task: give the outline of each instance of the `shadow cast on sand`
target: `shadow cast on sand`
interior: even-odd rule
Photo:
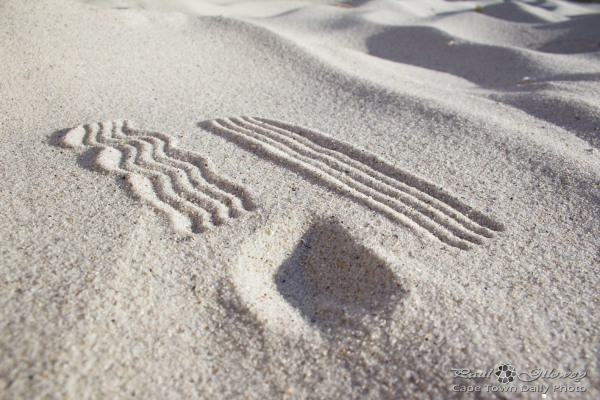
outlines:
[[[367,38],[366,43],[369,55],[392,61],[446,73],[465,79],[483,88],[501,89],[516,84],[515,77],[530,76],[536,76],[536,68],[522,52],[512,48],[471,42],[460,41],[453,36],[437,28],[424,26],[391,26]],[[507,59],[513,60],[510,64],[505,64]]]
[[[358,243],[346,228],[334,221],[321,221],[312,226],[296,244],[291,255],[281,264],[274,277],[277,290],[286,301],[296,309],[308,323],[327,333],[334,333],[343,330],[365,329],[372,318],[388,319],[396,305],[407,293],[396,277],[389,264],[371,250]]]
[[[533,29],[543,30],[554,29],[561,33],[547,42],[530,44],[530,49],[523,49],[464,41],[434,27],[416,26],[388,27],[366,40],[369,55],[392,61],[450,74],[467,80],[483,89],[492,89],[495,93],[489,97],[570,131],[597,149],[600,144],[600,132],[596,131],[597,110],[586,103],[562,97],[553,90],[551,85],[568,83],[577,84],[597,81],[600,76],[597,72],[550,73],[534,56],[533,50],[543,53],[569,54],[576,53],[600,52],[600,26],[597,15],[574,17],[570,21],[536,24]]]
[[[406,284],[394,269],[394,263],[376,251],[365,246],[355,232],[341,224],[335,217],[310,219],[312,221],[296,222],[283,219],[259,229],[241,244],[236,261],[232,263],[230,279],[236,294],[247,309],[271,331],[289,337],[321,338],[336,341],[340,338],[365,334],[384,325],[393,318],[398,308],[409,293]]]
[[[72,128],[65,128],[67,129],[62,129],[54,131],[48,138],[47,143],[52,146],[59,147],[61,147],[61,144],[62,140],[65,136],[71,129]]]

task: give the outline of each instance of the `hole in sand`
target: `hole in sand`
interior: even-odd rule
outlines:
[[[373,250],[363,246],[348,230],[336,221],[322,221],[313,225],[298,241],[289,256],[281,264],[274,276],[275,283],[277,290],[286,301],[297,310],[308,323],[326,331],[342,329],[364,329],[366,324],[370,325],[374,319],[384,319],[389,317],[395,306],[406,293],[391,268],[390,264],[376,254]]]
[[[391,319],[395,308],[407,293],[405,287],[393,271],[393,264],[385,257],[363,244],[363,239],[334,219],[323,219],[310,223],[285,219],[258,230],[241,245],[237,261],[232,264],[231,283],[247,308],[262,324],[279,333],[290,336],[311,336],[319,331],[331,339],[336,338],[349,332],[367,332]]]

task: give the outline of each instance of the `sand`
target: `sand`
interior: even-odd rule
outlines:
[[[562,1],[324,1],[213,1],[56,0],[50,1],[0,1],[0,107],[0,278],[0,398],[133,398],[156,399],[223,398],[275,399],[526,398],[598,398],[600,394],[600,271],[600,4]],[[492,372],[505,363],[516,370],[514,382],[501,383]],[[536,369],[550,373],[526,382]]]

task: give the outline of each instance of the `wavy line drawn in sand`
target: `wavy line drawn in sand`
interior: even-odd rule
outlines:
[[[237,217],[246,211],[251,211],[257,207],[245,188],[216,173],[209,160],[199,154],[177,148],[176,139],[166,134],[137,130],[127,121],[115,121],[96,124],[80,125],[61,134],[57,141],[58,146],[80,150],[87,150],[85,157],[91,161],[89,167],[123,177],[129,184],[133,194],[167,216],[176,231],[184,234],[201,232],[224,223],[229,218]]]
[[[429,233],[445,243],[461,249],[469,249],[472,245],[483,243],[483,239],[493,237],[492,231],[503,231],[502,224],[477,211],[434,184],[401,170],[371,153],[313,130],[269,119],[248,117],[235,117],[210,121],[205,125],[211,131],[232,141],[251,151],[267,157],[295,171],[305,174],[399,223],[403,224],[423,233]]]

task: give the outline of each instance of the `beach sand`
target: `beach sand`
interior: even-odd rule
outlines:
[[[600,245],[600,5],[562,1],[324,1],[28,1],[0,1],[0,161],[0,398],[151,398],[346,399],[463,398],[460,388],[479,387],[476,398],[600,398]],[[486,373],[505,363],[514,367],[518,379],[505,385],[492,377],[455,378],[458,369]],[[524,380],[534,370],[588,374],[581,379],[542,377],[529,383]],[[523,391],[523,386],[551,386],[547,393]],[[563,394],[555,385],[586,391]]]

